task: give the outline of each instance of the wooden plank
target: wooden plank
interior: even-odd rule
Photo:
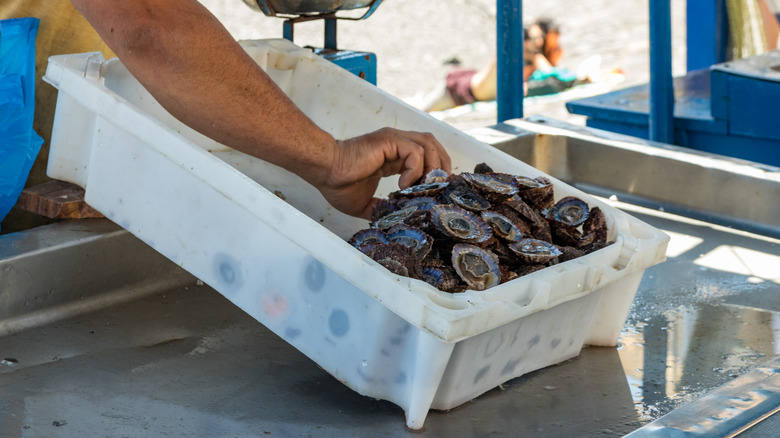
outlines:
[[[53,180],[23,190],[18,201],[18,206],[22,209],[50,218],[65,219],[104,218],[104,216],[85,202],[84,197],[85,190],[77,185],[63,181]]]

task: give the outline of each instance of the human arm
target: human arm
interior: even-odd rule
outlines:
[[[223,144],[278,165],[298,175],[317,188],[334,207],[348,214],[367,218],[373,203],[373,194],[381,177],[400,173],[399,186],[406,187],[433,167],[450,171],[450,159],[440,144],[429,134],[386,129],[344,141],[336,140],[306,117],[234,40],[217,19],[196,0],[71,0],[130,71],[168,112],[192,128]]]
[[[549,62],[553,66],[557,66],[561,59],[563,54],[563,50],[559,43],[559,39],[560,35],[557,30],[552,30],[547,32],[545,39],[543,52],[545,57]]]

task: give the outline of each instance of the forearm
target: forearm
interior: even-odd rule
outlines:
[[[133,74],[170,113],[189,126],[226,145],[281,166],[296,173],[315,185],[327,177],[329,163],[334,161],[336,141],[304,115],[241,48],[213,15],[195,0],[130,0],[124,1],[72,0],[73,4],[80,10]]]
[[[331,205],[345,213],[368,218],[374,201],[373,197],[380,178],[400,173],[399,184],[403,189],[435,167],[450,171],[450,159],[442,145],[430,134],[389,129],[384,129],[339,142],[317,126],[297,108],[233,39],[212,14],[195,0],[71,0],[123,62],[128,69],[170,113],[184,123],[213,139],[233,148],[273,163],[295,173],[317,188]]]

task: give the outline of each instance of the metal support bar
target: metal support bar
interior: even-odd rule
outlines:
[[[672,144],[674,143],[674,96],[672,72],[671,39],[671,11],[670,0],[651,0],[650,5],[650,36],[650,74],[649,131],[649,140]]]
[[[499,123],[510,119],[523,117],[523,99],[524,93],[523,82],[523,41],[522,0],[497,0],[497,119]]]
[[[726,0],[687,0],[686,10],[687,42],[687,71],[691,71],[711,67],[709,66],[727,61],[728,29],[728,21],[726,13]]]
[[[324,18],[324,49],[337,49],[337,18]]]
[[[294,41],[294,21],[290,19],[283,21],[283,38],[288,40],[290,41]]]
[[[304,22],[319,20],[324,20],[325,34],[325,48],[334,49],[336,48],[336,20],[339,19],[335,14],[321,14],[317,15],[310,15],[293,17],[286,19],[283,23],[283,38],[294,42],[294,24]]]

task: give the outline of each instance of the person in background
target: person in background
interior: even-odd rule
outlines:
[[[559,44],[560,31],[558,26],[551,19],[543,18],[535,22],[524,31],[524,80],[528,81],[536,70],[548,70],[558,65],[563,55],[563,51]]]
[[[489,63],[478,70],[457,68],[449,73],[443,86],[433,91],[418,104],[418,108],[426,112],[439,111],[458,106],[479,101],[488,101],[496,99],[497,81],[497,60],[494,56]],[[557,66],[562,58],[563,51],[559,43],[560,29],[550,18],[540,18],[524,29],[524,91],[528,95],[528,82],[535,71],[548,71]]]
[[[55,54],[101,51],[108,56],[116,54],[128,69],[168,112],[187,125],[218,142],[285,168],[316,187],[330,204],[346,214],[368,218],[375,201],[373,195],[381,177],[400,174],[399,186],[405,188],[435,167],[451,172],[450,158],[444,148],[431,134],[386,128],[351,139],[336,139],[305,116],[246,53],[216,18],[196,0],[130,0],[126,1],[68,0],[1,0],[0,18],[36,17],[41,19],[37,49],[37,73],[39,78],[45,71],[46,59]],[[33,127],[49,143],[56,90],[37,80],[36,112],[43,116]],[[48,153],[44,150],[29,180],[36,183],[45,180],[45,164]]]

